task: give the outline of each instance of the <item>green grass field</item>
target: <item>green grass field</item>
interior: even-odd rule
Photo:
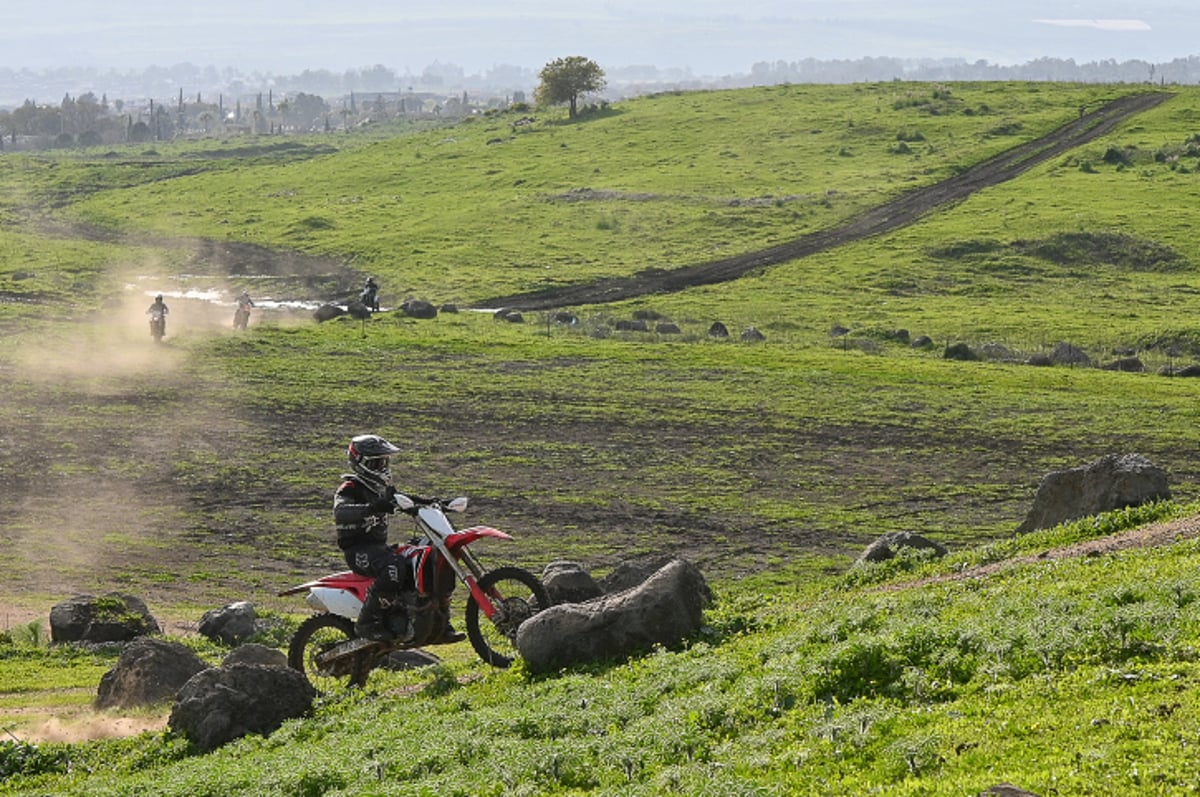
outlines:
[[[1100,140],[889,233],[719,284],[617,303],[569,307],[580,323],[564,327],[541,311],[514,325],[468,309],[491,297],[710,261],[794,240],[1038,136],[1139,85],[895,84],[786,87],[644,96],[568,124],[563,111],[487,115],[453,127],[296,139],[246,139],[0,156],[0,464],[5,616],[18,617],[0,649],[8,689],[0,706],[0,794],[819,794],[962,795],[1008,780],[1040,794],[1193,794],[1197,664],[1196,542],[1019,566],[985,578],[883,587],[1197,512],[1197,382],[1160,373],[1197,363],[1200,244],[1191,233],[1200,183],[1200,94],[1189,87]],[[167,733],[74,744],[21,742],[56,707],[74,714],[112,657],[56,655],[13,632],[70,594],[117,589],[145,596],[154,611],[184,626],[210,607],[245,598],[295,623],[304,608],[273,597],[290,584],[342,566],[332,544],[329,502],[350,434],[378,430],[407,450],[398,478],[416,492],[470,494],[473,519],[512,531],[517,541],[486,556],[537,570],[553,559],[575,559],[600,575],[628,558],[669,553],[695,560],[718,593],[703,635],[682,649],[545,676],[492,672],[454,648],[436,671],[375,675],[364,692],[325,699],[311,717],[201,757]],[[1169,471],[1175,501],[1013,540],[1043,474],[1112,453],[1141,452]],[[313,322],[309,309],[258,308],[245,335],[230,331],[228,297],[245,286],[258,299],[345,300],[368,273],[381,281],[385,311],[368,321]],[[949,558],[847,573],[853,557],[882,532],[916,531],[947,544]],[[151,344],[142,311],[157,290],[173,305],[166,344]],[[1029,365],[1062,342],[1088,353],[1092,366]],[[395,309],[408,296],[461,308],[419,321]],[[680,334],[618,331],[634,315],[678,323]],[[1141,374],[1094,368],[1129,355],[1146,364]],[[943,358],[952,342],[982,353],[978,362]],[[715,320],[734,333],[728,341],[707,335]],[[738,340],[753,325],[765,341]]]

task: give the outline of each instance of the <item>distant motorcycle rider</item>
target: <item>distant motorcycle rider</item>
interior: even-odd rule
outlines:
[[[360,296],[361,303],[373,312],[378,312],[380,308],[378,300],[378,285],[372,276],[368,276]]]
[[[160,330],[159,334],[165,334],[166,317],[169,312],[169,307],[165,304],[162,294],[156,296],[155,300],[149,307],[145,313],[150,316],[152,332],[156,323],[160,326]]]
[[[359,637],[376,641],[390,641],[395,638],[385,620],[384,609],[400,598],[402,593],[417,588],[411,563],[388,543],[388,516],[396,510],[395,489],[391,483],[390,458],[400,452],[399,448],[378,435],[364,434],[353,437],[348,447],[347,456],[353,473],[345,475],[334,495],[333,507],[339,548],[343,551],[348,566],[355,572],[375,579],[368,591],[354,630]],[[465,638],[447,622],[439,641],[452,642]]]
[[[236,306],[234,324],[235,328],[245,329],[247,326],[251,310],[255,305],[247,291],[243,290],[236,300]]]

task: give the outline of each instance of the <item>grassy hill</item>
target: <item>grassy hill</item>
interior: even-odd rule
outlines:
[[[272,597],[289,584],[341,566],[332,545],[329,501],[349,435],[378,430],[408,451],[397,479],[417,492],[472,495],[474,517],[517,536],[488,557],[534,568],[565,557],[601,573],[630,557],[671,552],[696,561],[718,591],[705,636],[687,648],[544,678],[487,672],[459,651],[432,673],[377,675],[364,693],[335,697],[267,740],[246,740],[204,757],[159,734],[72,746],[7,744],[0,751],[1,793],[108,794],[973,793],[1006,779],[1043,794],[1187,793],[1195,704],[1195,545],[1190,530],[1171,545],[1022,564],[1000,573],[884,590],[880,584],[959,569],[1196,512],[1198,418],[1193,380],[1157,374],[1195,362],[1200,349],[1190,311],[1197,288],[1198,93],[1188,88],[1108,136],[894,232],[764,270],[737,282],[570,309],[580,323],[563,327],[542,311],[515,325],[466,309],[490,297],[686,265],[765,248],[825,228],[1048,131],[1137,86],[898,84],[788,87],[644,97],[570,124],[557,113],[505,113],[434,131],[156,144],[152,147],[0,157],[0,346],[3,611],[14,631],[69,594],[117,589],[141,595],[178,630],[215,605],[246,598],[290,624],[302,609]],[[1011,540],[1042,474],[1114,452],[1142,452],[1170,472],[1177,502]],[[18,637],[0,647],[6,677],[0,716],[18,739],[34,718],[82,706],[109,657],[46,650]],[[881,532],[917,531],[949,545],[950,559],[845,574],[852,557]],[[380,279],[385,311],[364,325],[347,319],[316,325],[301,304],[346,299],[369,273]],[[1137,355],[1146,372],[1027,364],[1063,341],[1100,364]],[[173,306],[166,345],[150,343],[142,310],[159,290]],[[246,335],[230,331],[231,295],[245,286],[262,302]],[[407,296],[462,308],[421,322],[393,309]],[[637,317],[678,323],[680,334],[617,331],[616,322]],[[967,343],[980,361],[943,359],[948,344]],[[715,320],[734,332],[730,341],[706,334]],[[767,337],[754,345],[737,339],[751,325]]]

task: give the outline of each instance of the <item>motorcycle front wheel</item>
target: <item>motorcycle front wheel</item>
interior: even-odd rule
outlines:
[[[550,601],[544,586],[534,575],[523,569],[515,567],[501,567],[484,575],[477,586],[489,595],[496,610],[491,618],[487,617],[473,595],[467,602],[465,620],[468,637],[477,654],[486,662],[497,668],[508,668],[517,654],[515,640],[519,626],[534,615],[550,606]]]
[[[325,665],[318,662],[318,656],[345,642],[356,638],[353,622],[345,617],[326,613],[309,617],[298,628],[290,643],[288,653],[288,663],[291,668],[301,671],[316,690],[323,694],[353,686],[364,686],[371,668],[369,657],[366,652],[345,657]]]

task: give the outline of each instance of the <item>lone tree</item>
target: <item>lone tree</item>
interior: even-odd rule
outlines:
[[[576,118],[578,98],[582,94],[601,91],[605,86],[604,72],[595,61],[578,56],[571,56],[554,60],[543,67],[539,74],[540,82],[535,92],[535,100],[540,105],[554,105],[566,102],[569,106],[569,118]]]

